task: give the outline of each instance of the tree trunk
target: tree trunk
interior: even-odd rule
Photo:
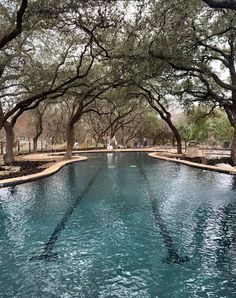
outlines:
[[[70,123],[68,123],[66,132],[67,140],[67,150],[65,156],[67,159],[71,159],[73,150],[74,142],[75,142],[74,133],[74,124]]]
[[[181,137],[176,129],[175,139],[176,137],[177,147],[177,152],[178,154],[182,154],[182,148]]]
[[[37,153],[38,149],[38,145],[37,147],[38,143],[38,139],[42,133],[42,131],[38,132],[33,138],[33,152],[36,153]]]
[[[175,136],[173,136],[172,140],[172,144],[174,148],[175,146]]]
[[[96,144],[95,147],[97,150],[99,147],[100,142],[101,144],[101,138],[99,137],[95,139]]]
[[[42,118],[40,118],[39,121],[39,123],[36,129],[36,134],[33,138],[33,152],[36,153],[37,153],[37,149],[38,145],[37,147],[38,140],[43,131],[42,120]]]
[[[233,161],[234,165],[236,165],[236,128],[234,128],[234,132],[233,137],[231,144],[231,157]]]
[[[176,140],[177,146],[177,152],[178,154],[182,154],[182,145],[181,141],[182,143],[181,137],[177,129],[171,121],[172,120],[167,120],[169,121],[166,121],[169,127],[173,133]]]
[[[6,153],[4,157],[4,161],[5,165],[11,165],[14,161],[14,154],[13,150],[14,144],[14,134],[13,127],[10,122],[5,122],[4,127],[6,138]]]
[[[37,153],[37,148],[38,138],[39,137],[35,136],[33,138],[33,152],[36,153]]]
[[[31,153],[31,142],[29,137],[28,141],[29,153]]]

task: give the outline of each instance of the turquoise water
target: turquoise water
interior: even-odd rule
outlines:
[[[88,161],[67,166],[55,175],[38,181],[0,190],[0,297],[36,298],[41,297],[84,297],[88,298],[105,297],[165,297],[236,297],[236,180],[233,176],[191,168],[186,166],[150,158],[144,153],[111,153],[109,154],[90,154]]]

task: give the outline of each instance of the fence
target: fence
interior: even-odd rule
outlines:
[[[138,148],[149,147],[153,146],[153,139],[148,139],[144,138],[142,139],[135,139],[133,146],[134,148]]]
[[[33,152],[33,140],[29,139],[30,140],[19,140],[15,141],[13,149],[13,152],[16,154],[25,154]],[[49,145],[45,140],[41,140],[37,142],[37,151],[39,152],[50,151],[54,151],[53,146],[54,145]],[[0,143],[0,154],[3,155],[6,153],[6,142],[2,141]]]

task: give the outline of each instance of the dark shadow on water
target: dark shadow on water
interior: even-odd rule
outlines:
[[[163,260],[164,262],[180,264],[184,264],[185,262],[189,262],[189,257],[187,256],[180,256],[176,248],[175,247],[173,240],[167,227],[161,215],[154,193],[153,193],[151,185],[141,165],[138,162],[138,166],[143,177],[144,177],[148,193],[149,198],[150,200],[153,213],[155,220],[155,222],[159,228],[162,237],[168,253],[168,256]]]
[[[232,178],[232,187],[231,185],[232,190],[235,190],[236,192],[236,175],[233,175]]]
[[[17,191],[17,187],[18,186],[14,185],[9,187],[9,192],[12,194],[10,195],[15,195]]]
[[[96,179],[101,170],[101,166],[93,176],[85,188],[82,192],[75,200],[71,206],[67,209],[64,215],[58,223],[55,228],[49,239],[45,244],[43,251],[40,255],[31,257],[30,260],[38,260],[51,261],[55,261],[58,257],[57,253],[54,253],[53,250],[62,230],[65,228],[66,224],[70,218],[75,209],[79,204],[84,197],[86,196]]]

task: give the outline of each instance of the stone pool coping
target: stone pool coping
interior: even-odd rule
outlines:
[[[150,157],[172,162],[179,163],[197,168],[200,168],[206,170],[219,172],[234,175],[236,175],[236,169],[234,168],[229,168],[221,166],[221,167],[209,165],[202,164],[194,162],[183,160],[175,158],[167,157],[160,155],[154,152],[148,154]]]
[[[52,175],[56,173],[63,167],[68,164],[84,161],[88,159],[87,157],[81,156],[80,157],[67,160],[59,161],[47,168],[41,172],[34,174],[23,176],[11,178],[4,179],[0,180],[0,188],[6,187],[33,181],[47,177]],[[50,162],[51,157],[47,160]],[[44,160],[46,159],[45,157]]]

